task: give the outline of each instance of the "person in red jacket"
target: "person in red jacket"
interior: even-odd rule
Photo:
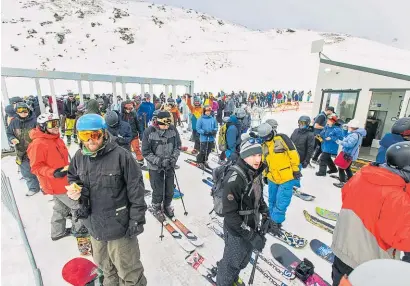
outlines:
[[[354,175],[342,189],[342,206],[333,235],[332,249],[335,255],[332,271],[333,286],[337,286],[344,275],[348,275],[358,266],[365,262],[375,259],[400,259],[401,251],[410,252],[410,142],[400,142],[389,147],[386,153],[386,164],[379,165],[375,163],[364,167]]]
[[[58,114],[44,113],[37,118],[37,127],[31,130],[29,134],[32,141],[28,147],[27,153],[30,160],[31,172],[36,175],[45,194],[53,195],[54,204],[53,213],[51,220],[51,239],[55,241],[71,234],[75,236],[80,233],[82,234],[87,231],[82,225],[81,221],[72,221],[72,228],[66,228],[66,218],[71,213],[74,218],[74,211],[79,208],[78,201],[71,200],[66,194],[67,191],[65,187],[69,185],[67,178],[67,172],[69,163],[68,158],[69,152],[59,134],[60,120]]]

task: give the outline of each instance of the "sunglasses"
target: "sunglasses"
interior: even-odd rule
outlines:
[[[164,118],[162,119],[157,119],[157,123],[160,125],[170,125],[172,122],[170,118]]]
[[[103,135],[103,130],[95,130],[89,131],[85,130],[87,131],[78,131],[77,134],[79,139],[84,142],[87,142],[91,139],[95,141],[100,139]]]
[[[25,107],[21,107],[17,108],[16,112],[19,113],[28,113],[29,112],[27,108]]]
[[[50,129],[55,128],[60,126],[60,121],[56,119],[57,120],[53,120],[46,122],[46,127]]]

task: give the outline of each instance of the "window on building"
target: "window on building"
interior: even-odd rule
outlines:
[[[360,91],[323,91],[321,106],[321,111],[325,110],[325,108],[329,106],[333,106],[338,117],[347,123],[354,117],[357,105],[358,96]]]

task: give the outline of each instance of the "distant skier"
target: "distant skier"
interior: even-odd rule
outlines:
[[[121,120],[119,112],[116,110],[112,111],[108,111],[105,115],[104,118],[106,122],[107,126],[107,130],[116,138],[115,141],[118,145],[126,149],[127,150],[131,151],[130,145],[132,138],[133,140],[132,133],[132,132],[130,124],[122,120]]]
[[[131,127],[132,135],[131,146],[131,150],[135,153],[137,160],[140,165],[144,165],[144,160],[140,147],[140,137],[142,136],[142,132],[140,129],[141,124],[138,120],[137,112],[134,109],[134,105],[132,101],[128,100],[123,102],[122,106],[121,115],[121,120],[122,120],[128,123]]]
[[[333,114],[334,112],[334,108],[330,106],[327,106],[325,110],[315,117],[313,124],[314,134],[316,136],[315,143],[315,152],[312,158],[312,162],[317,164],[318,163],[318,159],[322,151],[321,147],[322,141],[320,137],[320,135],[321,131],[325,128],[328,116]]]
[[[358,266],[365,262],[376,259],[400,259],[401,251],[410,252],[410,142],[400,142],[389,147],[386,153],[386,164],[365,166],[356,173],[342,189],[342,206],[333,235],[332,249],[335,255],[332,271],[333,286],[338,286],[343,275],[348,275]]]
[[[227,158],[231,161],[235,161],[239,155],[241,139],[242,129],[242,120],[245,118],[246,114],[245,110],[241,108],[235,110],[235,113],[230,116],[226,128],[226,149],[225,154]]]
[[[201,166],[199,167],[205,167],[209,168],[208,162],[208,158],[211,151],[215,146],[215,137],[217,133],[218,129],[218,125],[214,116],[211,115],[212,111],[211,106],[204,106],[203,111],[203,115],[199,118],[197,122],[196,129],[200,137],[200,151],[197,157],[197,161]]]
[[[137,112],[138,118],[143,118],[143,120],[140,120],[140,126],[139,128],[141,132],[141,136],[143,136],[144,132],[144,131],[148,126],[150,121],[151,121],[154,110],[155,112],[155,107],[153,103],[149,100],[151,100],[151,97],[147,92],[144,96],[144,100],[139,107]]]
[[[74,131],[75,127],[74,128],[76,117],[77,107],[78,103],[76,101],[73,93],[69,92],[68,95],[68,99],[65,101],[64,106],[65,123],[66,125],[64,131],[65,129],[65,133],[67,140],[67,145],[71,145],[71,136],[75,137],[74,138],[74,143],[78,143],[77,135],[76,135]]]
[[[199,135],[196,129],[197,121],[201,116],[203,112],[200,99],[199,97],[195,96],[193,102],[193,106],[192,103],[192,96],[188,94],[187,93],[187,98],[186,102],[191,114],[190,123],[191,121],[192,131],[192,135],[194,142],[194,148],[192,152],[193,154],[197,154],[199,152],[200,148],[200,140]]]

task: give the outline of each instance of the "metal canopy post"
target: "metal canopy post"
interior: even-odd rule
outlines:
[[[165,97],[168,98],[170,96],[169,91],[169,85],[165,84]]]
[[[152,97],[153,95],[153,84],[150,83],[149,86],[149,93]]]
[[[117,103],[117,94],[116,87],[116,83],[115,81],[113,82],[112,83],[113,98],[112,101],[113,99],[113,104],[116,105]]]
[[[94,99],[95,98],[93,86],[93,82],[91,81],[89,81],[89,87],[90,95],[90,99]]]
[[[172,94],[175,99],[177,97],[176,90],[176,85],[172,85]]]
[[[10,101],[9,100],[7,89],[5,78],[3,75],[1,78],[1,88],[4,100],[5,105],[9,104]]]
[[[145,94],[145,84],[142,83],[140,84],[141,88],[141,95],[144,96]]]
[[[79,81],[77,81],[79,95],[80,97],[80,104],[84,104],[84,101],[82,89],[82,84],[80,79]]]
[[[52,97],[52,107],[53,113],[58,112],[58,109],[56,99],[54,83],[54,79],[49,79],[50,89]]]
[[[45,113],[46,111],[42,96],[40,84],[38,77],[37,79],[36,77],[35,82],[37,92],[37,96],[41,113]]]
[[[121,96],[124,101],[126,98],[126,83],[122,82],[122,87],[121,85],[122,89],[122,96]]]

